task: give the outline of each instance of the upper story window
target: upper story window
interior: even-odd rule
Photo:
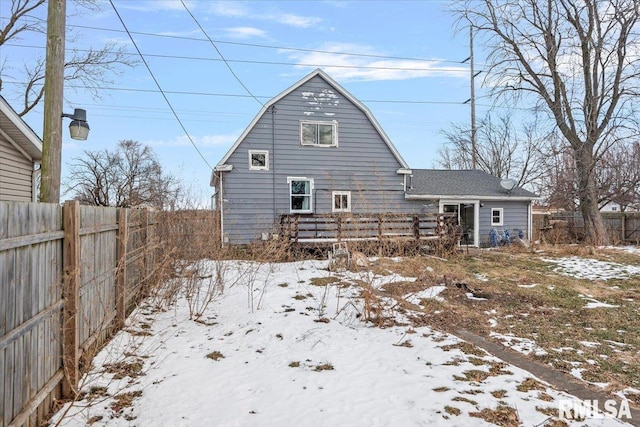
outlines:
[[[265,150],[249,150],[249,170],[269,170],[269,152]]]
[[[502,226],[503,224],[503,208],[492,208],[491,211],[491,225],[494,226]]]
[[[312,121],[301,121],[301,145],[307,145],[329,147],[338,146],[337,127],[337,122],[335,121],[328,122]]]

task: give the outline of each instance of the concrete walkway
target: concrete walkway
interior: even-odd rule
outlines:
[[[457,328],[453,328],[450,330],[446,331],[488,352],[494,356],[504,361],[529,372],[538,378],[550,384],[558,390],[566,392],[583,400],[598,400],[601,410],[606,400],[614,399],[620,402],[619,398],[594,389],[570,375],[559,371],[547,365],[542,364],[532,360],[502,345],[489,340],[483,337],[463,329]],[[640,427],[640,410],[634,407],[630,407],[631,419],[623,419],[621,420],[635,426]]]

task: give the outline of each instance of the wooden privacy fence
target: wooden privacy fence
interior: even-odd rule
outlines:
[[[533,213],[533,239],[536,240],[544,239],[553,243],[565,243],[578,241],[584,239],[584,221],[580,212],[560,212],[547,214],[537,213]],[[603,212],[602,217],[611,244],[640,244],[640,212]]]
[[[308,242],[355,240],[384,240],[401,239],[419,241],[426,241],[452,237],[452,232],[457,224],[456,217],[451,214],[402,214],[380,213],[378,214],[321,214],[303,215],[299,214],[281,215],[280,220],[280,228],[283,238],[295,243]]]
[[[158,239],[163,242],[171,242],[171,246],[175,253],[171,254],[173,258],[188,260],[200,259],[204,257],[213,258],[220,247],[219,220],[219,211],[207,210],[185,210],[181,211],[168,211],[158,212],[156,216]]]
[[[120,209],[105,207],[80,206],[77,202],[67,202],[63,205],[0,201],[0,426],[35,426],[45,420],[54,399],[61,396],[72,397],[78,384],[81,361],[103,345],[108,336],[123,325],[127,314],[140,297],[154,270],[157,239],[155,228],[155,213],[145,209]]]

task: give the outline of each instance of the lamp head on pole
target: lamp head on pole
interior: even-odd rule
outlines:
[[[90,128],[86,119],[86,111],[83,109],[74,109],[74,114],[62,114],[62,117],[72,118],[72,121],[69,126],[70,133],[71,139],[82,140],[86,140],[88,136]]]

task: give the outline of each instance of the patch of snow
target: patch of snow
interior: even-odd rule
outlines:
[[[583,295],[578,295],[583,299],[589,301],[585,306],[584,308],[588,309],[601,308],[616,308],[620,306],[601,302],[593,298],[588,297]]]
[[[484,282],[488,282],[489,280],[488,276],[483,274],[477,273],[474,275],[476,279]]]
[[[518,287],[523,288],[534,288],[539,285],[537,284],[530,284],[526,285],[517,285]]]
[[[532,353],[538,356],[549,354],[543,348],[539,347],[535,341],[525,338],[517,337],[511,334],[507,335],[491,332],[490,336],[500,341],[503,345],[523,354],[528,355]]]
[[[593,348],[598,346],[601,345],[599,342],[583,341],[579,341],[579,343],[585,347],[589,348]]]
[[[467,298],[471,300],[481,301],[485,301],[488,299],[480,297],[475,297],[473,293],[469,292],[467,293],[466,294]]]
[[[438,301],[444,301],[444,298],[438,295],[447,288],[444,286],[432,286],[419,292],[406,295],[403,298],[408,302],[414,304],[419,305],[422,299],[434,299]]]
[[[541,258],[543,261],[559,265],[552,270],[560,274],[581,279],[596,280],[627,279],[633,275],[640,275],[640,267],[632,265],[627,265],[577,257],[576,255],[572,257],[554,258]]]
[[[478,383],[453,379],[469,369],[468,363],[450,363],[455,360],[469,361],[469,356],[459,350],[446,351],[441,347],[464,342],[456,337],[423,327],[391,326],[377,328],[364,320],[364,306],[358,286],[342,287],[337,285],[313,286],[310,279],[330,276],[326,262],[310,261],[274,264],[259,264],[222,261],[228,272],[256,267],[260,272],[250,284],[239,281],[228,285],[204,311],[201,323],[189,319],[189,305],[182,294],[168,310],[153,310],[153,301],[141,303],[128,319],[128,329],[119,332],[95,357],[80,389],[90,396],[92,387],[105,386],[108,394],[91,401],[86,398],[65,404],[52,419],[52,425],[79,427],[91,424],[96,427],[168,426],[282,426],[302,424],[309,427],[333,425],[363,426],[446,425],[485,426],[485,421],[462,414],[454,420],[444,418],[443,407],[458,405],[453,399],[472,389],[478,391],[473,397],[475,409],[494,408],[503,402],[517,409],[519,418],[529,425],[543,425],[549,417],[535,409],[544,403],[536,398],[540,391],[520,392],[515,388],[532,374],[511,365],[504,366],[511,374],[493,375]],[[143,376],[115,380],[105,369],[106,364],[120,362],[126,357],[143,364]],[[494,334],[505,339],[522,352],[536,351],[535,341]],[[117,396],[131,392],[142,393],[118,413],[112,408]],[[548,387],[543,391],[555,400],[577,398]],[[589,426],[621,425],[615,420],[589,419]],[[142,337],[131,334],[144,321],[151,336]],[[366,282],[378,285],[388,279],[373,274]],[[497,398],[485,390],[506,390],[506,397]],[[362,277],[345,273],[342,281]],[[388,299],[380,302],[384,306],[392,301]]]

